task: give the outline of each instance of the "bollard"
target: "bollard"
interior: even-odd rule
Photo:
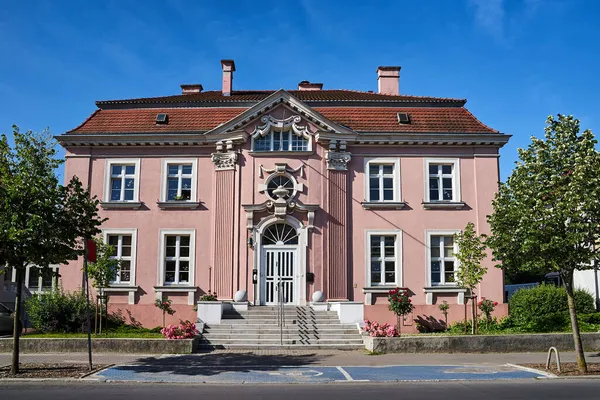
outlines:
[[[551,360],[553,350],[556,355],[557,369],[559,373],[561,372],[561,368],[560,361],[559,353],[556,347],[550,347],[548,351],[548,353],[546,365],[546,369],[549,369],[550,364]]]

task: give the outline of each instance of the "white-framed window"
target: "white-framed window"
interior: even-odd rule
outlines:
[[[52,265],[47,268],[42,269],[34,265],[28,265],[26,269],[24,280],[25,286],[33,293],[49,291],[56,287],[59,275],[59,265]],[[4,276],[4,282],[9,282],[16,283],[16,273],[15,269],[6,267],[7,269]]]
[[[165,202],[172,201],[186,201],[195,202],[197,189],[197,159],[191,158],[189,159],[163,159],[162,164],[162,178],[161,201]]]
[[[368,230],[366,235],[367,275],[367,286],[387,286],[394,287],[402,285],[401,268],[402,231],[398,230],[384,231],[376,231]]]
[[[105,192],[104,196],[105,202],[139,202],[139,186],[140,164],[140,159],[107,159],[105,169]]]
[[[137,233],[137,229],[104,229],[103,234],[105,243],[110,245],[114,248],[115,254],[111,257],[121,260],[120,268],[117,272],[115,277],[111,284],[116,286],[120,285],[129,286],[135,285],[136,265]]]
[[[160,257],[159,286],[177,285],[188,286],[193,286],[194,282],[195,248],[195,230],[180,230],[162,229],[160,232]]]
[[[400,161],[396,158],[373,158],[365,160],[365,173],[366,177],[365,192],[365,199],[369,202],[401,202],[400,181]]]
[[[253,138],[252,145],[252,149],[257,152],[280,151],[298,152],[301,151],[311,151],[311,146],[310,139],[300,135],[297,135],[290,130],[281,132],[272,131],[264,136],[260,136],[256,138]]]
[[[460,164],[459,159],[425,159],[425,202],[461,202],[460,187]]]
[[[52,290],[55,287],[58,276],[59,266],[52,266],[48,268],[41,269],[33,265],[27,266],[26,279],[26,285],[30,292],[44,292]]]
[[[461,231],[426,231],[427,253],[427,270],[428,276],[427,278],[428,286],[451,285],[456,285],[456,275],[459,265],[455,255],[457,251],[457,245],[453,235]]]

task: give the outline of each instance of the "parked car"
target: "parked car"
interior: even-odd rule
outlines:
[[[9,308],[0,302],[0,334],[10,334],[13,332],[14,322],[14,311]]]

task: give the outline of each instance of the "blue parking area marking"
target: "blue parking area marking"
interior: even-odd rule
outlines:
[[[348,380],[336,367],[213,367],[196,367],[188,370],[180,368],[174,369],[170,368],[164,369],[157,368],[151,371],[146,366],[124,365],[107,369],[91,376],[97,378],[115,381],[179,382],[212,383],[322,383]]]
[[[420,381],[467,380],[533,379],[544,375],[510,366],[462,366],[458,365],[436,366],[330,366],[292,366],[288,367],[270,366],[207,366],[163,365],[157,363],[152,365],[144,364],[131,364],[112,367],[91,376],[91,379],[118,381],[210,383],[311,383]]]
[[[356,380],[383,381],[426,381],[449,380],[488,380],[511,379],[529,379],[541,376],[542,375],[508,366],[371,366],[365,367],[349,366],[343,368]]]

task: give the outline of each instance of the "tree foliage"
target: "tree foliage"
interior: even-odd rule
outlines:
[[[121,260],[114,258],[115,254],[115,250],[113,246],[106,244],[101,238],[95,238],[94,241],[96,245],[96,261],[88,263],[88,276],[92,279],[94,288],[99,289],[107,288],[113,282],[121,264]]]
[[[54,171],[63,161],[56,157],[55,142],[46,130],[39,135],[29,131],[22,134],[16,126],[13,127],[14,147],[10,147],[6,135],[2,135],[0,142],[0,262],[16,270],[17,295],[15,311],[19,314],[21,307],[21,292],[26,268],[28,264],[35,264],[42,270],[53,264],[62,264],[74,259],[83,254],[82,238],[90,238],[100,232],[98,228],[103,221],[99,218],[97,208],[98,200],[90,197],[76,176],[66,186],[60,185]],[[18,373],[18,338],[20,333],[15,325],[13,353],[12,373]]]
[[[485,235],[477,235],[474,224],[470,221],[463,231],[455,235],[455,239],[457,243],[458,250],[455,256],[459,263],[459,267],[456,273],[456,281],[461,286],[469,289],[472,293],[476,286],[480,283],[488,269],[480,263],[487,257],[486,251],[485,239]]]
[[[591,269],[591,262],[598,259],[600,236],[600,155],[595,147],[597,142],[589,129],[580,134],[580,123],[576,118],[559,114],[555,119],[552,115],[547,119],[544,139],[532,138],[532,142],[527,149],[519,149],[519,161],[506,183],[502,183],[493,202],[494,213],[488,217],[492,233],[487,243],[493,250],[494,260],[503,262],[499,266],[509,272],[525,271],[542,274],[554,271],[559,272],[565,283],[568,298],[571,321],[580,369],[586,370],[577,322],[573,291],[573,274],[576,269]]]

